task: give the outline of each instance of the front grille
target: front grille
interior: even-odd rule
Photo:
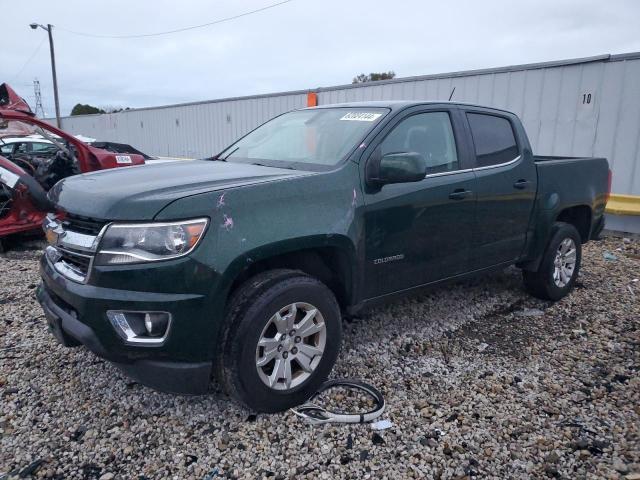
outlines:
[[[64,218],[62,223],[65,230],[70,230],[89,235],[97,236],[107,222],[86,217],[69,214]]]
[[[90,274],[98,237],[106,222],[75,215],[67,215],[62,221],[49,214],[43,225],[50,245],[45,250],[45,256],[56,271],[70,280],[80,283],[87,283]]]
[[[64,262],[68,267],[80,276],[86,277],[89,271],[90,266],[91,262],[91,257],[86,255],[73,252],[67,249],[58,248],[58,250],[61,255],[60,261]]]

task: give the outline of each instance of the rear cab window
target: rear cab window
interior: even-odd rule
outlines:
[[[512,125],[509,119],[497,115],[473,112],[468,112],[466,114],[470,127],[475,150],[476,160],[476,165],[478,168],[498,165],[510,162],[516,159],[519,154],[519,150]]]

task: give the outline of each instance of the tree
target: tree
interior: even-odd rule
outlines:
[[[127,108],[117,106],[109,105],[105,105],[101,107],[103,111],[103,113],[116,113],[124,111],[130,110],[130,107],[125,107]]]
[[[369,82],[377,81],[382,80],[388,80],[393,79],[396,75],[394,71],[390,71],[386,72],[376,73],[371,73],[367,75],[363,74],[363,73],[353,78],[352,82],[353,84]]]
[[[96,114],[105,113],[105,111],[99,108],[86,104],[81,104],[79,103],[74,106],[71,112],[71,116],[79,115]]]

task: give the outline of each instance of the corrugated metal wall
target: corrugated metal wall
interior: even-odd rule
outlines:
[[[523,120],[535,153],[543,155],[587,156],[603,156],[608,158],[614,171],[613,192],[640,195],[640,55],[628,55],[571,64],[541,67],[487,71],[471,74],[462,73],[431,78],[373,84],[368,86],[328,89],[319,93],[320,104],[356,101],[406,99],[448,100],[454,88],[453,100],[497,107],[515,112]]]
[[[350,85],[317,89],[320,105],[352,101],[381,100],[447,100],[455,87],[453,100],[492,106],[513,111],[522,118],[536,153],[544,155],[604,156],[609,159],[614,171],[613,188],[614,193],[640,195],[640,52],[620,55],[605,55],[591,58],[399,79],[362,85]],[[128,111],[115,114],[69,117],[63,118],[63,128],[71,133],[130,144],[151,154],[166,156],[203,157],[216,153],[242,135],[277,114],[306,106],[306,91],[275,94]]]
[[[61,124],[65,131],[105,141],[114,141],[129,144],[150,155],[201,158],[217,153],[238,138],[262,123],[282,113],[306,106],[306,92],[291,93],[249,97],[155,108],[139,109],[111,114],[64,117]]]

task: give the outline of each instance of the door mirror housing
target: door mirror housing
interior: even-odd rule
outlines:
[[[367,179],[368,183],[381,186],[385,184],[417,182],[425,178],[427,168],[426,161],[422,155],[416,152],[399,152],[397,153],[390,153],[380,156],[375,154],[367,170]]]

